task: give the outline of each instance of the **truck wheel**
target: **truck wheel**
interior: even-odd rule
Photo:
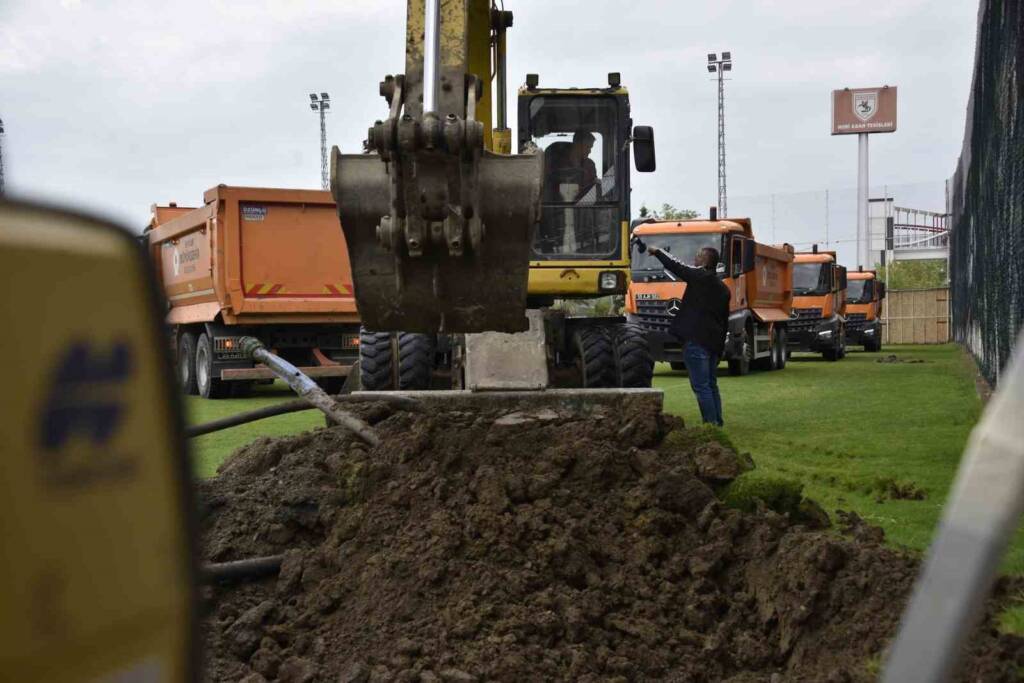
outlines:
[[[881,349],[881,341],[878,339],[874,339],[869,341],[864,344],[864,352],[879,352]]]
[[[776,340],[778,356],[776,367],[777,370],[781,370],[785,368],[788,359],[787,336],[785,328],[778,328],[777,333],[777,340]]]
[[[838,343],[835,343],[831,348],[827,349],[822,352],[823,358],[828,361],[833,362],[839,360],[841,357]]]
[[[394,376],[394,351],[392,343],[393,335],[387,332],[374,332],[361,328],[360,333],[359,359],[360,369],[360,380],[362,389],[368,391],[378,391],[391,390],[397,388]]]
[[[229,383],[214,376],[213,360],[214,356],[212,341],[204,331],[199,337],[196,348],[195,361],[195,372],[198,391],[199,395],[208,399],[217,399],[225,397],[230,391]]]
[[[728,359],[729,374],[735,376],[740,376],[749,374],[752,362],[753,350],[750,340],[750,336],[748,332],[744,331],[742,342],[740,358],[734,359]]]
[[[654,364],[645,333],[640,326],[632,323],[627,323],[615,327],[612,334],[613,348],[616,371],[617,386],[625,388],[650,388],[652,383]]]
[[[184,395],[196,395],[198,391],[196,376],[196,365],[195,361],[196,351],[196,335],[191,332],[185,332],[179,337],[177,360],[177,372],[180,385]]]
[[[399,332],[397,337],[399,364],[399,390],[426,390],[430,388],[434,365],[436,344],[433,336],[427,334]]]
[[[681,372],[687,370],[685,362],[679,361],[670,362],[670,366],[673,371]]]
[[[615,387],[616,374],[612,343],[605,331],[597,328],[584,328],[577,331],[573,336],[573,343],[576,353],[576,361],[581,377],[582,386],[588,388]]]

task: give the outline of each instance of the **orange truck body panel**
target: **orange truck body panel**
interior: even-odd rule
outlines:
[[[789,245],[772,246],[755,242],[750,220],[745,218],[731,218],[719,220],[697,220],[656,222],[637,225],[633,232],[651,246],[659,246],[659,236],[686,235],[721,235],[722,260],[727,270],[723,282],[730,291],[730,333],[725,355],[727,359],[742,352],[742,344],[736,339],[748,317],[750,324],[774,341],[773,330],[777,325],[780,329],[789,321],[793,302],[792,283],[793,248]],[[669,318],[659,311],[665,307],[665,302],[681,299],[687,284],[676,281],[640,281],[634,277],[627,292],[626,309],[630,318],[648,330],[648,336],[656,360],[681,361],[681,347],[666,335]],[[744,274],[732,266],[743,257],[744,242],[753,242],[753,268]],[[770,343],[762,340],[761,349],[755,353],[755,359],[770,354]],[[677,258],[689,261],[691,254],[676,254]]]
[[[225,324],[280,322],[358,322],[347,247],[338,223],[334,201],[328,191],[228,187],[222,185],[205,192],[205,206],[194,209],[156,206],[148,233],[150,250],[170,307],[167,320],[175,324],[211,322],[219,317]]]
[[[213,377],[215,381],[271,379],[270,371],[243,358],[233,341],[242,336],[255,336],[310,375],[319,378],[344,378],[358,355],[359,325],[347,248],[338,220],[334,201],[329,191],[218,186],[206,191],[202,207],[153,206],[151,222],[143,236],[168,303],[167,318],[181,374],[186,337],[194,344],[204,335],[211,340],[213,359],[206,374],[199,373],[199,355],[195,353],[196,375]]]

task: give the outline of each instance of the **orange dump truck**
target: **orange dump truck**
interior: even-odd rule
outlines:
[[[846,301],[844,315],[846,322],[846,343],[852,345],[862,345],[866,352],[876,352],[881,350],[882,340],[881,315],[882,300],[885,296],[885,283],[878,279],[876,271],[859,269],[847,274]]]
[[[812,251],[796,253],[793,272],[793,318],[790,323],[788,342],[791,350],[811,351],[821,353],[827,360],[834,361],[844,357],[846,352],[844,308],[845,304],[847,280],[846,268],[837,263],[836,251],[818,251],[816,244]]]
[[[151,222],[143,236],[169,304],[166,321],[172,332],[180,381],[185,391],[214,399],[273,377],[269,370],[244,359],[238,347],[239,338],[246,335],[260,338],[267,346],[330,389],[339,388],[358,356],[359,325],[345,240],[338,225],[335,203],[328,191],[245,188],[220,185],[205,192],[203,207],[154,206]]]
[[[722,255],[718,273],[731,292],[729,326],[724,355],[732,374],[746,374],[753,367],[765,369],[782,369],[786,361],[786,327],[791,315],[793,247],[786,245],[777,248],[754,241],[750,220],[745,218],[714,219],[706,220],[646,222],[635,225],[634,231],[649,247],[660,247],[685,263],[692,263],[699,249],[712,246]],[[628,321],[639,324],[645,331],[654,360],[670,362],[674,370],[684,368],[682,345],[668,334],[669,323],[685,290],[686,284],[674,280],[657,259],[634,248],[631,257],[631,278],[626,303]]]

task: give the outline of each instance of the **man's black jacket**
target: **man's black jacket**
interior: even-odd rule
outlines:
[[[730,291],[714,271],[687,266],[666,252],[659,250],[653,254],[670,273],[687,283],[678,311],[670,323],[669,333],[684,342],[693,341],[721,358],[723,352],[728,325]]]

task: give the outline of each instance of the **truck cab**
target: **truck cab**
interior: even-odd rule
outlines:
[[[811,252],[802,252],[795,255],[793,274],[793,287],[794,293],[792,317],[789,323],[788,345],[790,350],[820,352],[826,360],[833,361],[843,358],[846,353],[846,320],[843,314],[846,299],[847,269],[837,263],[836,251],[818,251],[816,244]]]
[[[882,301],[885,297],[885,283],[878,279],[876,271],[859,269],[858,271],[849,273],[846,291],[846,304],[844,314],[846,321],[846,343],[853,345],[862,345],[866,352],[877,352],[881,350],[882,340],[881,315]]]
[[[750,219],[744,218],[684,220],[636,223],[633,233],[650,246],[662,248],[685,263],[691,263],[698,252],[705,247],[712,247],[720,253],[718,273],[730,291],[730,315],[724,357],[732,374],[744,375],[753,367],[764,369],[781,369],[785,364],[786,326],[790,317],[793,250],[791,246],[775,247],[755,242]],[[686,284],[675,280],[655,257],[634,249],[631,254],[631,279],[626,300],[627,320],[644,328],[654,360],[669,362],[674,370],[684,369],[682,344],[668,333],[669,326],[686,288]]]

